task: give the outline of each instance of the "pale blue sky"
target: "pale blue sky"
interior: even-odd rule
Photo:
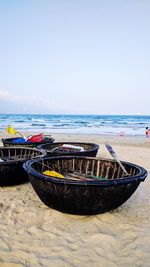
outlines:
[[[0,113],[47,113],[51,114],[55,113],[86,114],[150,114],[150,0],[91,0],[93,1],[84,0],[0,0]]]

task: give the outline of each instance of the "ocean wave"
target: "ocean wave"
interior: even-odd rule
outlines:
[[[12,125],[16,129],[19,131],[36,131],[40,132],[44,130],[46,132],[51,131],[57,133],[57,132],[62,133],[80,133],[91,134],[89,133],[96,134],[118,134],[123,130],[127,136],[127,134],[134,135],[145,135],[145,128],[146,126],[150,127],[150,116],[124,116],[120,115],[116,116],[112,115],[54,115],[42,114],[44,115],[38,114],[0,114],[0,130],[4,130],[8,125]]]
[[[43,127],[47,126],[45,125],[47,124],[34,123],[32,123],[32,126]]]

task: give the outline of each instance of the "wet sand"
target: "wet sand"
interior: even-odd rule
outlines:
[[[63,267],[70,266],[77,267],[81,266],[102,267],[132,267],[136,266],[146,267],[150,266],[150,167],[150,138],[120,137],[114,137],[94,135],[82,135],[52,134],[56,141],[70,141],[93,142],[101,145],[97,156],[111,158],[104,145],[106,142],[112,145],[120,160],[128,161],[143,166],[149,173],[147,179],[141,183],[136,191],[129,200],[117,209],[107,213],[91,216],[82,216],[65,214],[49,208],[42,203],[32,188],[31,183],[10,187],[0,187],[0,267],[29,266],[27,267],[50,266]],[[1,132],[1,137],[8,136],[6,133]]]

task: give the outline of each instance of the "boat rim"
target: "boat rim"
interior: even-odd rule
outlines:
[[[67,144],[83,145],[81,144],[85,145],[89,145],[93,146],[92,148],[82,151],[80,151],[80,153],[88,151],[88,152],[91,151],[95,150],[96,149],[98,150],[99,149],[99,145],[95,143],[78,142],[72,142],[74,141],[68,142],[70,141],[64,142],[66,141],[62,142],[64,141],[60,142],[46,143],[38,145],[37,148],[40,149],[46,150],[47,152],[51,152],[51,149],[47,149],[43,147],[46,146],[50,145],[52,146],[61,144],[65,144],[69,145]]]
[[[13,149],[20,150],[18,149],[26,150],[30,151],[30,150],[41,153],[41,155],[35,156],[33,156],[33,159],[39,158],[38,159],[43,157],[46,156],[46,152],[44,151],[42,151],[38,149],[36,147],[32,147],[18,146],[15,147],[15,146],[10,147],[12,146],[6,147],[0,146],[0,150],[15,150]],[[10,161],[4,161],[0,162],[0,166],[3,165],[11,165],[15,163],[16,164],[23,163],[29,159],[23,158],[25,159],[18,159],[20,160],[15,159]],[[1,155],[0,158],[2,157]]]
[[[38,179],[43,180],[50,182],[56,183],[57,184],[76,185],[84,185],[96,186],[96,185],[104,187],[105,186],[114,186],[127,184],[144,181],[148,174],[146,170],[142,167],[133,163],[128,162],[124,161],[121,161],[121,163],[131,165],[139,171],[137,175],[133,175],[126,177],[120,177],[116,179],[100,180],[92,180],[84,181],[79,180],[79,181],[71,179],[63,178],[64,179],[57,178],[53,176],[49,177],[32,168],[32,164],[37,163],[43,159],[44,161],[46,160],[50,160],[67,159],[71,159],[75,158],[80,159],[94,159],[94,158],[93,157],[79,156],[61,156],[51,157],[47,156],[42,158],[40,157],[36,157],[35,159],[27,160],[23,165],[23,167],[30,177],[30,175],[31,175]],[[96,157],[95,159],[107,160],[110,161],[115,162],[115,160],[111,159]]]

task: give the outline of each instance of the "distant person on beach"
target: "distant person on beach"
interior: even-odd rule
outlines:
[[[120,133],[120,136],[124,136],[125,134],[122,130]]]
[[[146,137],[149,137],[150,133],[150,129],[147,127],[146,126],[145,133]]]

